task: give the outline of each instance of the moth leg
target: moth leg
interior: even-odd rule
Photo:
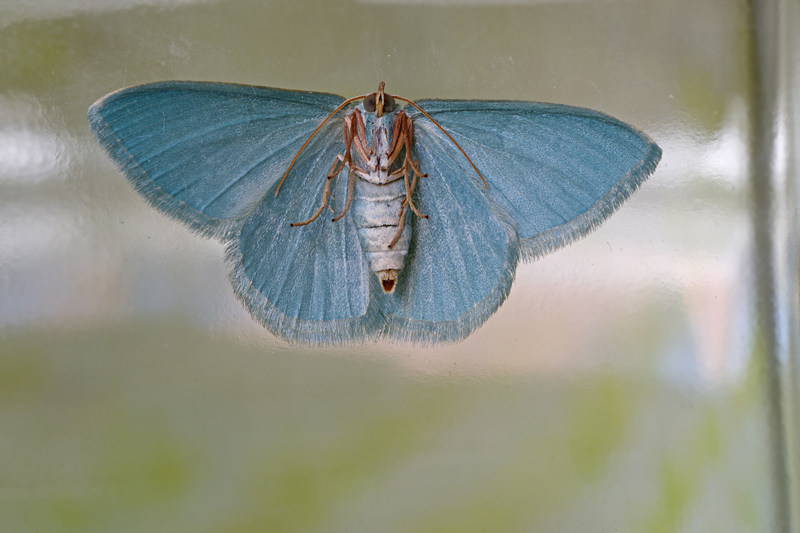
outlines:
[[[351,117],[344,117],[344,133],[345,149],[343,153],[337,155],[327,175],[322,197],[321,205],[313,215],[307,220],[290,224],[291,227],[303,226],[309,224],[318,218],[325,208],[329,209],[333,213],[335,213],[327,201],[333,197],[330,191],[330,182],[346,167],[351,168],[350,179],[350,190],[346,207],[342,213],[333,219],[334,221],[340,219],[349,208],[352,198],[352,188],[353,182],[351,149],[353,137],[357,134],[358,124]]]
[[[407,131],[406,123],[410,124],[411,121],[405,113],[401,111],[398,114],[393,127],[392,140],[392,144],[389,150],[386,154],[390,166],[399,155],[402,149],[405,145],[406,129]]]
[[[340,214],[333,218],[332,217],[332,222],[335,222],[341,219],[349,209],[353,198],[354,180],[355,174],[355,170],[350,166],[349,178],[348,191],[348,196],[346,204],[344,208]]]
[[[346,119],[348,124],[350,124],[350,135],[345,138],[346,148],[344,158],[344,163],[349,169],[348,198],[345,206],[341,213],[332,219],[332,223],[340,220],[349,209],[353,198],[354,180],[356,173],[366,173],[365,170],[357,168],[353,162],[350,150],[351,146],[354,146],[359,155],[366,163],[373,151],[367,144],[366,139],[365,126],[360,112],[356,109],[353,113],[351,120]]]
[[[400,215],[398,225],[398,230],[390,243],[387,248],[391,249],[396,244],[400,237],[402,233],[404,226],[406,214],[408,210],[404,207],[402,207]]]
[[[413,202],[410,198],[411,193],[407,192],[407,196],[402,203],[399,217],[398,230],[393,239],[387,247],[391,249],[401,236],[405,221],[406,214],[409,207],[418,216],[422,218],[429,218],[429,216],[420,213],[416,208]],[[419,177],[426,177],[426,175],[415,172],[409,188],[409,185],[407,169],[403,169],[403,173],[406,184],[407,191],[413,191],[415,188]]]
[[[351,131],[351,141],[353,141],[353,145],[361,158],[366,163],[368,163],[372,154],[372,150],[368,145],[366,138],[365,127],[362,117],[358,109],[354,109],[352,117],[353,121],[353,128]],[[349,143],[348,146],[348,158],[349,156]]]
[[[406,185],[406,197],[401,205],[397,232],[388,246],[390,250],[401,236],[404,227],[406,215],[409,208],[418,216],[421,218],[429,218],[429,216],[419,212],[411,199],[411,195],[416,186],[419,177],[426,177],[426,175],[422,174],[417,171],[415,166],[411,165],[413,173],[413,178],[409,186],[408,171],[407,167],[402,169],[404,178]]]
[[[400,154],[401,150],[405,147],[405,154],[402,166],[390,175],[397,178],[402,174],[405,184],[406,195],[401,205],[397,232],[387,248],[392,248],[400,238],[404,227],[407,210],[411,208],[412,212],[421,218],[429,218],[428,215],[422,214],[417,208],[413,201],[412,195],[420,178],[428,177],[420,171],[417,163],[411,157],[410,149],[413,137],[413,126],[411,121],[404,113],[400,113],[395,124],[395,131],[400,130],[396,144],[386,155],[393,162]],[[409,181],[409,170],[413,177]]]
[[[421,173],[418,167],[418,162],[412,160],[410,154],[410,148],[413,143],[413,124],[411,120],[407,118],[407,131],[405,136],[406,148],[406,157],[404,162],[407,162],[414,172],[416,176],[423,178],[427,177],[429,175]],[[416,177],[414,181],[416,182]]]
[[[405,207],[410,207],[413,212],[418,216],[422,218],[428,218],[428,216],[420,213],[414,204],[412,194],[417,184],[418,178],[428,176],[425,174],[421,173],[415,162],[411,159],[411,147],[413,136],[413,125],[410,119],[403,113],[402,138],[402,146],[405,147],[405,156],[401,168],[404,177],[406,188],[406,196],[401,209],[405,211]],[[413,178],[410,184],[408,173],[410,168]],[[399,153],[399,146],[396,150],[395,158]]]
[[[330,192],[330,185],[332,181],[345,166],[345,156],[341,154],[338,154],[332,165],[330,170],[326,178],[325,184],[322,196],[322,201],[320,206],[314,214],[308,219],[301,222],[291,223],[289,227],[294,227],[303,226],[309,224],[318,218],[325,208],[329,209],[332,213],[333,211],[328,202],[329,198],[333,198]]]
[[[400,142],[400,130],[407,116],[404,112],[400,111],[398,114],[393,126],[392,137],[392,145],[386,153],[388,160],[388,165],[392,164],[399,154],[400,150],[402,146]]]

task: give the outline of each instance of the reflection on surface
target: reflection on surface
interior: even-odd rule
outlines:
[[[11,183],[18,185],[36,185],[47,179],[56,179],[64,174],[66,166],[63,162],[66,156],[64,145],[59,143],[55,132],[47,126],[43,116],[44,112],[39,103],[32,99],[26,98],[4,97],[0,94],[0,117],[4,118],[0,126],[0,182]]]
[[[187,4],[213,2],[217,0],[37,0],[33,2],[27,2],[20,0],[8,0],[0,11],[0,29],[6,26],[31,20],[52,19],[84,15],[88,13],[110,11],[119,11],[141,6],[151,6],[172,7]]]
[[[274,2],[178,3],[68,3],[0,7],[0,412],[0,529],[12,531],[545,531],[769,531],[774,511],[764,384],[758,366],[766,358],[755,305],[749,152],[752,126],[746,2],[722,1],[589,2],[451,7],[421,5]],[[642,128],[662,146],[665,156],[655,175],[597,233],[520,269],[509,299],[487,323],[462,343],[430,349],[394,343],[327,349],[286,345],[255,324],[232,295],[220,244],[199,238],[147,206],[105,158],[88,133],[85,110],[97,98],[120,87],[160,79],[205,79],[360,95],[382,79],[408,97],[516,98],[592,106]],[[776,312],[788,316],[789,296],[781,295]]]
[[[6,131],[0,132],[0,177],[6,180],[15,179],[20,182],[30,184],[45,178],[56,168],[58,148],[50,138],[32,132],[23,130],[10,132]]]

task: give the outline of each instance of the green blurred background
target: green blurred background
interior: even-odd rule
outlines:
[[[0,4],[0,531],[15,532],[740,532],[791,531],[798,518],[796,181],[799,9],[795,2],[728,0],[467,1],[153,0],[3,0]],[[96,99],[123,86],[166,79],[225,81],[354,95],[372,91],[382,79],[390,92],[410,98],[481,98],[549,101],[596,108],[641,128],[665,150],[656,174],[604,225],[587,238],[536,262],[522,265],[508,301],[480,329],[461,343],[432,348],[390,343],[326,349],[285,344],[258,326],[234,298],[226,276],[223,248],[150,209],[115,169],[88,132],[86,109]]]

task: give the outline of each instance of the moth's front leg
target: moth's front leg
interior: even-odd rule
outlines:
[[[333,197],[330,190],[332,180],[346,167],[351,168],[348,200],[344,211],[333,219],[333,221],[339,220],[349,208],[352,199],[353,177],[351,150],[353,137],[357,134],[357,125],[348,115],[344,119],[344,134],[345,148],[344,152],[337,155],[328,172],[322,196],[321,204],[314,214],[307,220],[290,224],[291,227],[303,226],[309,224],[318,218],[321,213],[327,208],[333,213],[333,209],[329,206],[329,199]]]
[[[345,154],[346,159],[344,163],[350,169],[348,187],[348,196],[346,204],[341,213],[331,220],[335,222],[341,219],[349,209],[353,199],[354,181],[356,173],[366,174],[367,170],[357,167],[352,160],[350,149],[352,145],[363,161],[367,162],[372,152],[366,141],[365,127],[362,116],[358,109],[354,109],[352,117],[345,117],[345,124],[350,126],[350,136],[345,138],[346,149]]]
[[[352,122],[354,130],[351,139],[353,146],[360,157],[365,164],[369,164],[373,152],[366,139],[365,125],[361,114],[358,109],[353,109]]]

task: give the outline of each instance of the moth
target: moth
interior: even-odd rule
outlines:
[[[655,171],[662,150],[643,132],[603,113],[579,107],[523,101],[411,100],[385,92],[383,81],[376,92],[348,99],[336,95],[225,83],[169,81],[129,87],[104,96],[88,109],[89,128],[134,188],[155,208],[202,235],[223,241],[234,292],[253,317],[274,334],[292,343],[335,344],[387,339],[427,344],[460,341],[484,323],[508,296],[519,260],[532,260],[580,238],[602,223]]]

